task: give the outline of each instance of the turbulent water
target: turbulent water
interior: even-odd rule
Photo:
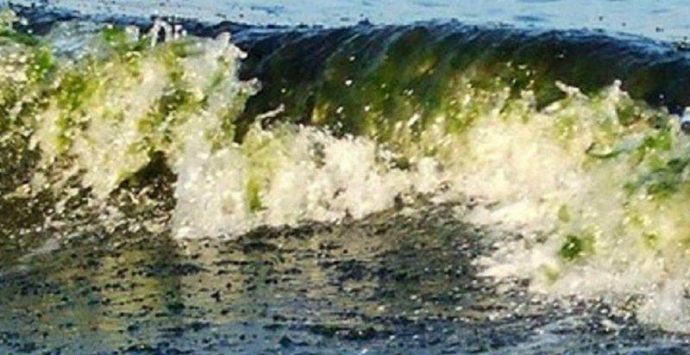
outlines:
[[[375,26],[367,23],[345,28],[264,28],[225,23],[215,25],[155,23],[128,25],[29,16],[28,23],[5,11],[0,18],[0,233],[0,281],[3,313],[12,315],[0,323],[0,345],[19,351],[169,351],[173,348],[211,352],[226,348],[246,352],[338,349],[388,351],[571,351],[680,349],[690,328],[690,305],[688,299],[690,236],[690,138],[682,132],[680,117],[690,102],[690,59],[682,46],[638,37],[578,31],[546,31],[432,22],[403,26]],[[59,340],[91,332],[88,341]]]

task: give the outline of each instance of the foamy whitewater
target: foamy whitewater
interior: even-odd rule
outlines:
[[[457,78],[453,93],[442,100],[451,108],[424,122],[416,114],[390,121],[370,119],[385,115],[368,106],[361,107],[361,119],[369,124],[364,132],[335,133],[317,107],[309,125],[270,121],[282,108],[277,106],[259,116],[242,137],[237,135],[235,123],[248,99],[263,88],[257,80],[239,81],[237,72],[244,55],[225,34],[213,39],[188,37],[182,29],[160,22],[146,35],[134,28],[104,27],[94,31],[88,24],[72,23],[61,25],[45,38],[25,38],[11,30],[12,16],[6,12],[0,28],[6,35],[0,39],[0,105],[3,148],[19,152],[39,152],[40,157],[31,168],[31,178],[14,184],[11,196],[36,196],[49,190],[57,198],[57,210],[76,194],[73,183],[90,193],[89,206],[109,204],[108,198],[160,155],[177,179],[174,185],[175,208],[169,222],[176,238],[233,238],[261,226],[297,226],[307,221],[330,222],[363,218],[373,213],[394,208],[414,209],[417,203],[459,202],[458,218],[490,229],[497,250],[479,261],[486,275],[501,281],[529,278],[531,291],[556,296],[601,297],[615,303],[633,296],[643,296],[635,311],[638,319],[671,331],[690,332],[690,304],[688,300],[690,229],[689,139],[681,133],[677,117],[630,98],[617,81],[593,96],[559,83],[564,97],[540,108],[533,92],[526,88],[515,98],[507,87],[482,88],[471,85],[471,72]],[[345,80],[343,88],[358,84]]]

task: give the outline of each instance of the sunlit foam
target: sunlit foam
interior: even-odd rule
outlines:
[[[80,35],[88,49],[81,54],[46,59],[33,49],[14,42],[0,46],[0,90],[19,93],[20,100],[3,94],[3,104],[12,105],[9,128],[2,136],[31,135],[31,146],[41,151],[41,161],[31,182],[18,188],[18,193],[47,187],[60,193],[69,180],[77,178],[95,201],[104,201],[125,182],[148,165],[155,154],[162,154],[177,180],[174,187],[175,208],[170,222],[175,238],[233,237],[262,225],[297,225],[305,221],[336,222],[345,218],[360,218],[422,197],[432,201],[474,201],[463,218],[496,234],[496,252],[480,260],[485,275],[501,279],[528,278],[532,291],[557,296],[610,297],[645,296],[637,318],[673,330],[689,331],[685,294],[690,231],[688,202],[688,141],[680,132],[678,122],[662,111],[631,100],[617,82],[597,95],[585,96],[575,88],[559,85],[567,97],[539,110],[531,91],[512,98],[506,90],[488,94],[471,88],[446,99],[462,101],[467,112],[477,113],[463,129],[452,129],[453,114],[442,115],[417,131],[412,130],[421,124],[418,115],[391,120],[394,130],[389,142],[373,136],[332,135],[330,128],[279,123],[265,128],[258,120],[240,140],[234,136],[235,121],[248,97],[259,89],[257,82],[238,80],[236,70],[244,54],[223,35],[215,39],[196,39],[161,24],[154,30],[169,33],[166,41],[108,28]],[[649,122],[660,116],[665,123],[658,129]],[[521,240],[500,237],[521,234]]]

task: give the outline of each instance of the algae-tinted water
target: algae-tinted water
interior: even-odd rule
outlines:
[[[688,56],[677,44],[585,31],[520,30],[490,26],[473,27],[451,22],[393,26],[361,25],[339,29],[254,27],[229,23],[213,25],[182,23],[195,38],[165,23],[134,22],[137,27],[108,26],[53,14],[44,19],[40,12],[26,24],[14,24],[9,14],[0,21],[1,71],[0,237],[0,350],[7,352],[171,353],[178,352],[299,353],[630,352],[683,352],[687,343],[687,262],[688,138],[680,129],[679,116],[688,104]]]

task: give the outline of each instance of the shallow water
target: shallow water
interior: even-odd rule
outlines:
[[[92,231],[55,248],[3,266],[0,306],[4,315],[0,325],[0,348],[3,352],[98,353],[122,352],[141,353],[403,353],[552,353],[613,352],[636,353],[682,353],[690,341],[684,336],[658,332],[638,324],[629,314],[597,302],[571,300],[567,306],[529,295],[521,284],[500,291],[490,280],[478,276],[472,260],[488,248],[484,231],[460,222],[464,208],[446,205],[414,211],[385,212],[357,222],[346,222],[336,226],[313,224],[294,229],[259,229],[229,242],[210,239],[189,241],[182,246],[166,237],[167,233],[137,233]]]
[[[323,11],[309,11],[288,3],[274,11],[235,2],[210,6],[168,4],[177,14],[210,21],[222,18],[208,11],[241,7],[247,24],[222,23],[218,25],[182,20],[177,28],[135,16],[152,12],[133,1],[121,6],[62,2],[58,5],[108,17],[138,27],[103,27],[104,17],[44,10],[26,12],[30,20],[17,28],[38,34],[37,38],[17,32],[0,17],[0,353],[682,353],[690,349],[688,215],[684,207],[690,198],[690,139],[680,128],[679,118],[690,99],[690,59],[686,47],[677,41],[683,32],[680,20],[672,18],[664,29],[616,27],[616,15],[653,24],[658,15],[683,16],[683,4],[629,6],[629,2],[604,2],[614,20],[597,19],[608,31],[580,30],[595,27],[593,19],[570,22],[554,11],[574,4],[561,2],[506,1],[502,10],[482,6],[477,27],[445,20],[407,25],[409,21],[452,15],[448,3],[408,3],[394,11],[386,4],[322,2]],[[360,20],[343,15],[365,11],[373,21],[399,24],[337,27]],[[252,26],[262,24],[322,23],[333,28]],[[472,24],[468,14],[453,16]],[[600,11],[577,14],[589,18]]]

